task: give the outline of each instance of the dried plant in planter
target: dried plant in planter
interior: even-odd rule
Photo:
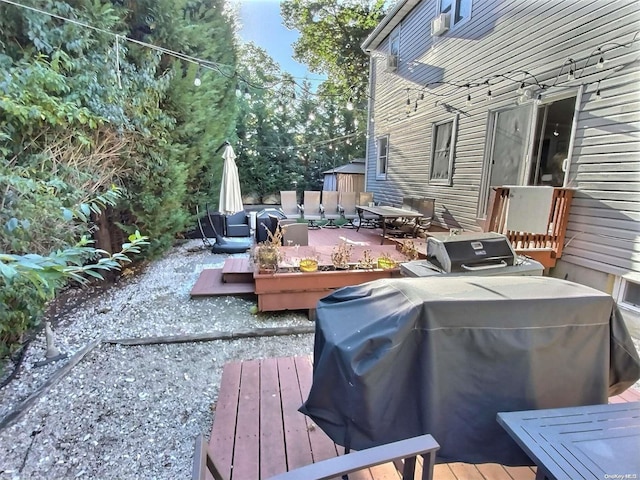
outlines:
[[[267,240],[257,245],[254,250],[253,254],[254,262],[257,263],[259,271],[265,271],[274,272],[277,270],[279,262],[282,260],[282,253],[280,249],[282,243],[283,233],[281,228],[279,225],[273,233],[267,229]],[[261,225],[265,228],[267,226]]]
[[[331,257],[332,262],[335,268],[340,269],[347,269],[349,266],[349,264],[353,250],[353,246],[345,242],[341,242],[338,246],[334,248]]]
[[[363,251],[363,257],[359,261],[356,268],[367,269],[372,269],[376,267],[377,263],[375,259],[373,258],[371,250],[367,249]]]
[[[410,260],[415,260],[419,258],[419,253],[414,241],[409,239],[404,241],[401,246],[400,251]]]

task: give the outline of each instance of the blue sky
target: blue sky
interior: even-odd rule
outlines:
[[[305,66],[292,59],[293,53],[292,44],[298,37],[298,32],[294,30],[288,30],[283,24],[280,14],[280,0],[235,0],[235,3],[240,4],[240,15],[242,27],[240,31],[240,38],[246,42],[252,41],[257,45],[265,49],[268,53],[280,66],[283,71],[291,73],[295,77],[307,77],[311,80],[321,78],[319,74],[311,74]]]

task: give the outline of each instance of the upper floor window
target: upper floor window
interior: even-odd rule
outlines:
[[[386,179],[387,170],[388,164],[389,142],[389,135],[377,138],[377,167],[376,174],[378,179]]]
[[[436,184],[451,185],[452,181],[453,167],[455,152],[455,147],[457,124],[458,117],[457,116],[452,119],[444,122],[436,123],[432,124],[432,140],[431,157],[429,179],[430,183]]]
[[[450,13],[450,24],[451,28],[460,23],[470,18],[472,6],[472,0],[439,0],[439,13]]]
[[[390,36],[389,43],[389,54],[397,57],[399,55],[400,43],[400,29],[396,28]]]

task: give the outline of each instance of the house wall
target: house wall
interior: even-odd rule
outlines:
[[[471,20],[439,37],[430,37],[430,23],[436,12],[436,0],[426,0],[419,3],[400,23],[400,57],[397,72],[385,72],[387,38],[371,54],[371,105],[368,143],[366,191],[372,191],[377,202],[399,206],[403,196],[416,195],[437,198],[435,224],[445,228],[481,229],[483,218],[478,213],[485,193],[481,188],[488,147],[486,142],[490,111],[514,107],[520,96],[517,91],[522,79],[555,86],[544,91],[544,97],[581,92],[567,185],[577,189],[569,221],[563,263],[602,272],[605,285],[609,275],[640,274],[640,98],[638,94],[640,38],[627,48],[619,45],[629,44],[639,30],[640,6],[636,0],[609,1],[605,0],[474,0]],[[448,186],[429,184],[429,166],[433,123],[459,116],[452,185]],[[387,179],[376,179],[376,137],[387,134],[390,146]],[[576,61],[576,80],[568,81],[565,63],[570,58]],[[591,54],[600,46],[604,47],[606,63],[602,70],[595,67],[600,53]],[[482,82],[487,79],[491,81],[492,101],[486,98],[487,85],[464,87],[467,83]],[[405,110],[408,97],[413,108],[408,115]],[[472,106],[465,106],[468,93],[472,98]],[[602,99],[594,98],[599,87]],[[412,111],[417,98],[418,110]]]

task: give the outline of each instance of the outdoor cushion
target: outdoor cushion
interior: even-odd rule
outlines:
[[[226,236],[231,237],[249,237],[250,235],[249,216],[243,211],[230,215],[225,215],[226,231]]]
[[[252,245],[252,240],[250,237],[244,238],[231,238],[227,237],[217,236],[215,238],[215,243],[212,248],[212,253],[225,253],[229,254],[234,253],[243,253],[250,249]]]

